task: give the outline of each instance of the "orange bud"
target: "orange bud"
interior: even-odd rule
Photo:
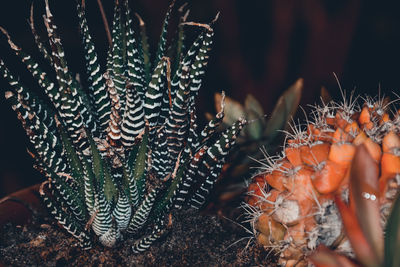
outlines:
[[[361,112],[358,121],[359,119],[360,124],[366,124],[371,122],[370,118],[370,114],[369,110],[367,106],[364,106]]]
[[[284,183],[285,178],[282,173],[273,173],[265,175],[265,179],[270,186],[276,189],[281,192],[285,190]]]
[[[390,153],[383,153],[381,161],[381,172],[382,176],[384,176],[392,174],[400,173],[400,156]]]
[[[316,166],[327,159],[329,154],[330,147],[330,143],[319,143],[314,145],[308,146],[304,146],[300,148],[300,153],[302,161],[305,165]]]
[[[395,132],[391,131],[390,132],[386,134],[382,141],[382,144],[383,152],[390,152],[394,149],[396,148],[400,149],[400,138]]]
[[[302,164],[302,162],[300,154],[300,150],[299,148],[291,147],[286,147],[285,150],[285,154],[290,163],[295,167],[296,167]]]
[[[347,170],[347,166],[335,162],[330,160],[327,160],[324,167],[320,170],[318,170],[313,174],[312,178],[312,182],[317,191],[322,194],[327,194],[335,192],[339,187],[341,183],[345,176]]]
[[[310,136],[310,134],[314,134],[316,132],[314,131],[319,131],[319,129],[317,129],[314,125],[310,123],[310,124],[307,125],[307,132]]]
[[[341,164],[349,165],[351,162],[355,153],[355,147],[353,144],[345,143],[341,144],[337,143],[335,143],[331,145],[331,146],[329,154],[329,160]]]
[[[364,133],[366,132],[361,131],[363,132],[361,132],[357,135],[353,141],[353,144],[357,146],[361,144],[368,138],[366,134]]]
[[[335,131],[333,130],[327,129],[323,129],[325,130],[314,131],[314,133],[313,140],[316,141],[328,142],[332,142],[333,138],[333,135]]]
[[[373,141],[372,140],[371,138],[367,138],[363,143],[367,149],[369,153],[374,160],[379,163],[381,159],[382,155],[382,151],[380,145],[379,145]]]
[[[267,212],[272,210],[275,208],[275,204],[274,204],[277,198],[281,193],[280,191],[273,189],[269,191],[266,196],[262,196],[266,199],[259,204],[260,209]]]
[[[257,179],[261,176],[256,177],[258,178],[252,181],[254,182],[250,184],[248,188],[248,192],[250,193],[251,191],[251,195],[256,196],[263,196],[262,191],[264,189],[266,182],[263,178],[262,180]]]
[[[357,122],[356,121],[352,121],[354,122],[348,124],[345,128],[345,132],[348,133],[354,133],[352,134],[360,133],[360,131],[361,131]]]
[[[341,112],[337,112],[335,116],[336,120],[336,122],[335,122],[337,127],[340,128],[344,129],[347,126],[349,122],[344,119],[343,118],[341,114]]]
[[[326,123],[331,126],[334,126],[336,122],[336,118],[334,117],[326,117]]]
[[[382,150],[381,147],[370,138],[368,138],[364,132],[362,132],[354,139],[353,144],[356,146],[363,144],[364,144],[371,156],[376,162],[380,162],[382,154]]]
[[[340,128],[337,128],[333,135],[332,143],[345,142],[351,142],[353,138],[351,135]]]
[[[390,119],[389,114],[385,112],[382,117],[380,121],[380,125],[389,121]]]

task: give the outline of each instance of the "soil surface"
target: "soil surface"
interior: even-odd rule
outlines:
[[[248,239],[239,240],[246,236],[242,228],[228,220],[219,218],[214,215],[206,215],[193,211],[185,211],[174,215],[172,229],[158,241],[154,243],[148,251],[138,255],[132,253],[131,247],[135,240],[127,239],[114,248],[105,248],[100,245],[95,245],[91,250],[83,250],[78,247],[76,240],[58,226],[54,220],[43,214],[36,214],[28,225],[23,226],[7,224],[0,229],[0,264],[16,266],[116,266],[256,266],[275,266],[275,260],[262,248],[252,245],[245,249]]]

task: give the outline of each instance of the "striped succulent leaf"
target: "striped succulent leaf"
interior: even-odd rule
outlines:
[[[176,37],[168,47],[167,34],[169,20],[174,8],[174,1],[169,7],[163,25],[160,39],[154,58],[151,60],[143,21],[138,15],[139,33],[135,32],[134,21],[128,1],[116,1],[113,20],[112,41],[108,54],[106,66],[101,66],[87,23],[84,7],[77,3],[77,13],[86,61],[87,88],[83,87],[68,68],[67,60],[57,28],[47,0],[44,21],[47,30],[49,45],[45,44],[36,32],[32,12],[30,24],[37,45],[46,62],[55,72],[49,75],[42,70],[46,68],[16,45],[6,31],[1,28],[13,52],[25,65],[49,99],[41,99],[8,70],[4,62],[0,60],[0,74],[10,83],[10,90],[4,94],[17,114],[36,152],[34,156],[37,168],[47,177],[40,190],[44,203],[62,227],[75,237],[83,248],[91,248],[95,239],[106,246],[113,246],[119,241],[131,235],[138,239],[132,248],[136,253],[145,250],[166,231],[169,225],[168,218],[172,210],[187,207],[200,208],[204,203],[223,166],[225,158],[246,122],[241,119],[223,132],[217,130],[224,116],[223,110],[198,133],[195,101],[206,67],[213,36],[213,21],[209,24],[186,22],[188,13],[180,9],[181,18]],[[199,28],[198,36],[191,45],[186,44],[185,30]]]

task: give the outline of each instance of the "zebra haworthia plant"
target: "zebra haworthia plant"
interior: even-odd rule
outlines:
[[[38,48],[55,71],[55,83],[51,78],[33,58],[18,47],[3,28],[0,28],[7,38],[11,48],[22,61],[48,97],[48,101],[42,99],[10,73],[4,63],[0,60],[0,73],[9,82],[11,89],[4,94],[17,114],[36,152],[32,154],[36,162],[36,166],[48,179],[42,184],[40,192],[47,207],[61,225],[78,240],[82,247],[90,249],[96,238],[105,246],[113,246],[128,233],[138,237],[132,248],[136,253],[146,249],[167,229],[170,210],[190,206],[197,208],[202,206],[220,172],[226,156],[245,122],[243,118],[221,133],[216,130],[224,116],[223,110],[198,133],[196,122],[195,98],[200,87],[207,63],[213,35],[212,25],[186,22],[187,13],[181,19],[174,42],[167,47],[167,29],[173,3],[169,8],[163,24],[159,45],[152,65],[143,22],[141,18],[138,32],[134,31],[132,15],[127,1],[116,1],[112,29],[112,44],[108,54],[106,71],[100,66],[92,39],[88,29],[84,7],[77,2],[80,30],[85,54],[88,88],[84,87],[68,68],[61,40],[47,1],[44,22],[48,33],[49,47],[44,43],[36,32],[32,14],[30,23]],[[185,46],[185,25],[195,26],[200,32],[189,48]]]

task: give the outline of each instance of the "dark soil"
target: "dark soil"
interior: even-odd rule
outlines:
[[[139,255],[133,254],[131,248],[135,240],[128,239],[115,248],[105,248],[99,245],[89,250],[83,250],[76,246],[77,242],[64,231],[51,219],[43,215],[36,215],[30,224],[22,226],[7,224],[0,230],[0,264],[16,266],[89,266],[212,266],[274,266],[275,259],[271,258],[265,250],[254,245],[245,250],[248,239],[236,242],[246,235],[241,228],[228,220],[223,219],[210,215],[202,215],[193,211],[186,211],[174,216],[172,228],[162,239],[158,241],[147,251]]]

